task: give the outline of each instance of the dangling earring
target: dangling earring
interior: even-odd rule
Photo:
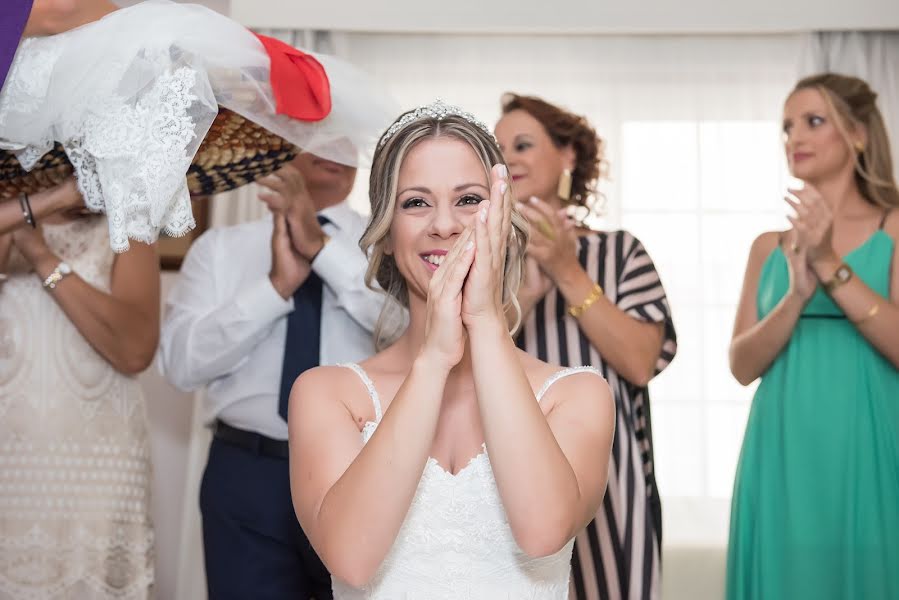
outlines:
[[[572,180],[572,175],[571,170],[567,168],[563,170],[558,183],[557,194],[563,201],[567,201],[571,198]]]
[[[864,144],[861,140],[857,140],[854,145],[855,149],[859,155],[863,153],[865,149],[865,145]]]

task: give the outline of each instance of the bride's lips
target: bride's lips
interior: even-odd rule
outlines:
[[[442,263],[448,251],[441,249],[434,249],[419,254],[422,261],[432,272],[436,271]],[[430,261],[436,259],[436,263]]]

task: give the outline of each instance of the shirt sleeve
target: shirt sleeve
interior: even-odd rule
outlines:
[[[268,277],[264,275],[240,287],[236,293],[228,293],[216,284],[227,280],[227,252],[219,231],[213,230],[202,235],[191,247],[182,266],[179,278],[167,297],[165,317],[162,324],[158,362],[161,373],[176,387],[185,391],[201,387],[240,368],[257,344],[269,336],[277,321],[293,310],[293,299],[284,300],[273,287]]]
[[[326,244],[315,258],[312,264],[313,269],[330,289],[335,293],[337,306],[362,327],[370,332],[374,331],[386,299],[385,293],[379,290],[371,290],[365,283],[365,276],[369,261],[358,245],[358,236],[356,231],[342,231],[340,235],[336,235]]]
[[[630,233],[622,232],[622,247],[624,258],[618,280],[616,306],[630,316],[641,321],[664,324],[664,336],[661,352],[656,364],[656,375],[665,369],[675,356],[677,348],[676,334],[670,308],[662,282],[651,258],[640,241]]]

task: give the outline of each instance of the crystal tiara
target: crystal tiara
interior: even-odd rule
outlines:
[[[378,144],[380,149],[391,137],[411,123],[423,119],[435,119],[439,121],[449,116],[459,117],[483,130],[495,142],[493,134],[486,124],[470,113],[456,106],[447,104],[439,98],[433,102],[406,113],[398,120],[392,124],[382,136]]]

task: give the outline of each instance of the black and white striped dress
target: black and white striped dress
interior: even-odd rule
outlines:
[[[525,320],[518,343],[520,347],[543,360],[563,366],[593,365],[602,371],[613,391],[617,407],[617,419],[606,494],[595,519],[577,536],[572,562],[573,590],[579,600],[646,600],[658,598],[660,593],[661,507],[654,474],[650,411],[648,391],[625,380],[603,360],[567,311],[568,306],[558,289],[552,289]],[[631,317],[644,321],[664,323],[664,342],[656,367],[657,374],[673,359],[676,349],[676,337],[667,298],[655,267],[640,241],[626,231],[592,233],[580,238],[579,260],[589,276],[602,286],[607,298]]]

